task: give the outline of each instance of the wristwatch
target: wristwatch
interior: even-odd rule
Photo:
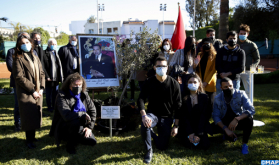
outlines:
[[[173,127],[179,128],[179,125],[175,125],[175,123]]]

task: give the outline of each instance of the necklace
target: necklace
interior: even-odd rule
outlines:
[[[194,104],[197,103],[197,99],[195,98],[197,98],[197,94],[191,95],[190,93],[191,103],[192,101],[192,106],[196,105]]]

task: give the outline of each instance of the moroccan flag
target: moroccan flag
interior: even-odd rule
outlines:
[[[182,16],[180,8],[180,5],[179,7],[179,12],[177,21],[176,25],[171,41],[173,50],[175,51],[179,49],[183,49],[185,45],[183,44],[185,44],[186,34],[184,27],[183,19]]]

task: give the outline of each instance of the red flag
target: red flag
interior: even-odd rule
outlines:
[[[179,49],[183,49],[185,45],[186,33],[184,27],[183,19],[181,14],[180,5],[179,8],[179,12],[177,21],[175,30],[174,31],[171,41],[172,45],[172,47],[175,51]]]

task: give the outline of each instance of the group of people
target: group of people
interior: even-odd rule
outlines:
[[[92,132],[95,123],[96,115],[96,109],[86,90],[86,86],[84,78],[78,73],[79,69],[79,57],[77,47],[77,37],[71,36],[68,44],[60,48],[58,52],[56,51],[57,45],[57,41],[53,38],[49,39],[47,48],[44,50],[40,45],[41,41],[41,37],[39,33],[32,33],[31,36],[26,32],[18,33],[18,38],[15,47],[9,50],[6,58],[7,66],[11,74],[10,86],[14,88],[15,105],[14,109],[15,131],[23,130],[26,134],[26,144],[28,148],[32,149],[37,146],[33,143],[39,140],[35,138],[35,130],[40,128],[42,124],[42,115],[43,95],[44,89],[46,94],[46,101],[49,113],[55,111],[52,126],[50,131],[50,135],[55,137],[57,146],[61,140],[67,140],[67,151],[70,153],[75,153],[75,145],[79,142],[93,146],[97,143]],[[58,90],[60,81],[62,84],[61,90]]]
[[[237,139],[237,135],[234,133],[235,129],[243,130],[242,153],[248,154],[248,142],[253,126],[253,117],[255,110],[246,93],[239,90],[241,77],[247,93],[248,91],[249,78],[240,75],[244,68],[248,69],[252,63],[257,65],[260,59],[257,47],[253,42],[247,39],[250,31],[249,26],[242,24],[238,34],[234,31],[228,32],[226,38],[227,44],[223,44],[220,39],[215,39],[215,29],[207,29],[206,37],[197,43],[195,38],[190,36],[186,38],[184,48],[173,52],[170,40],[164,39],[161,45],[161,50],[153,65],[153,75],[139,82],[141,91],[137,103],[142,118],[141,133],[147,153],[144,157],[145,164],[151,162],[153,153],[152,146],[152,137],[157,148],[161,150],[167,149],[170,136],[177,136],[183,145],[187,147],[207,149],[211,144],[207,134],[224,133],[223,139]],[[78,142],[94,146],[97,142],[92,132],[96,118],[96,109],[86,90],[86,84],[84,78],[79,73],[79,57],[77,47],[77,39],[74,35],[69,38],[69,43],[56,51],[57,43],[55,39],[48,39],[48,46],[44,51],[40,45],[41,39],[40,34],[32,33],[31,38],[27,32],[19,33],[15,48],[9,49],[7,57],[7,65],[11,75],[11,85],[14,89],[15,103],[14,118],[16,131],[23,129],[26,133],[27,148],[35,148],[35,130],[41,127],[42,121],[42,113],[43,93],[45,89],[48,111],[54,112],[50,135],[55,137],[57,146],[63,139],[68,141],[66,148],[69,153],[75,153],[75,147]],[[180,68],[179,76],[171,77],[174,68]],[[148,98],[147,110],[145,110],[145,102]],[[152,129],[157,126],[158,135]],[[58,89],[59,82],[63,83],[59,91]],[[211,117],[215,123],[208,123]]]
[[[226,44],[219,39],[215,39],[215,30],[211,28],[207,30],[205,38],[197,42],[194,37],[188,36],[185,41],[185,47],[174,52],[170,40],[164,39],[162,43],[161,50],[158,57],[154,63],[155,76],[148,78],[141,90],[137,103],[142,117],[141,133],[146,151],[144,158],[144,163],[151,163],[153,153],[152,138],[157,149],[162,150],[166,149],[171,136],[177,136],[185,147],[208,149],[210,142],[208,135],[223,133],[223,140],[227,139],[233,141],[238,140],[234,130],[243,130],[243,135],[241,152],[245,155],[249,153],[247,144],[253,128],[253,116],[255,112],[253,105],[247,95],[249,95],[249,78],[245,74],[241,74],[245,69],[249,70],[251,64],[258,65],[260,60],[258,49],[255,43],[247,39],[250,29],[248,25],[241,24],[238,33],[235,31],[228,32],[226,36]],[[239,90],[240,86],[240,77],[242,79],[246,92]],[[147,111],[145,108],[145,102],[148,98],[148,102]],[[157,135],[152,129],[157,126]],[[212,116],[214,122],[210,124],[209,121]],[[179,72],[178,76],[174,76],[173,72]]]

